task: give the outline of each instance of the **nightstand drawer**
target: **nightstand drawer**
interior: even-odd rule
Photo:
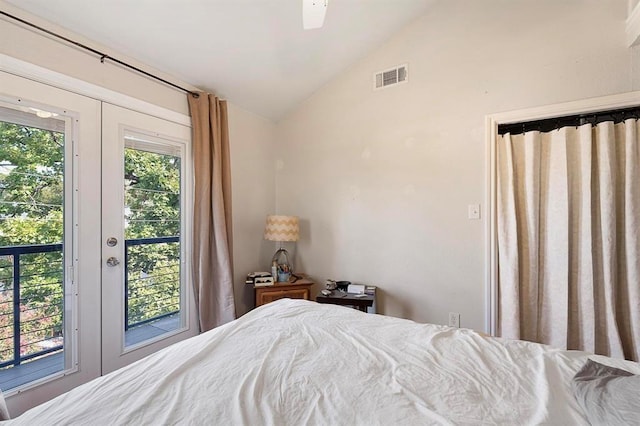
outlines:
[[[255,307],[260,306],[282,298],[301,299],[310,300],[311,287],[314,283],[306,279],[302,279],[294,283],[276,283],[271,286],[255,287]]]
[[[293,290],[281,291],[264,291],[259,293],[258,298],[256,305],[259,306],[280,299],[284,298],[301,299],[309,299],[310,297],[308,289],[291,289]]]

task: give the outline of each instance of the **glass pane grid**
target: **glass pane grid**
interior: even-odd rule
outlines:
[[[128,270],[128,287],[127,291],[128,303],[128,329],[137,324],[178,312],[180,308],[180,243],[151,243],[127,248]]]
[[[63,325],[64,299],[63,237],[64,233],[64,177],[65,135],[58,129],[64,129],[64,122],[48,116],[47,123],[40,126],[34,111],[14,112],[16,118],[22,114],[30,125],[0,121],[0,387],[5,390],[63,369],[64,361],[61,355],[64,347]]]
[[[126,265],[125,300],[125,345],[132,345],[176,329],[180,326],[181,292],[180,231],[181,223],[180,200],[180,157],[130,148],[126,148],[124,161],[125,203],[124,207],[126,248],[125,261]]]

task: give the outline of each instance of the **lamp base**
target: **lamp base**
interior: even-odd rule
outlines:
[[[289,261],[289,254],[285,248],[281,248],[277,250],[272,259],[272,270],[275,265],[277,277],[273,277],[279,282],[288,282],[293,272],[292,264]]]

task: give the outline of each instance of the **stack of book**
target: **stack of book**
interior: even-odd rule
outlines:
[[[365,288],[364,293],[368,295],[374,296],[376,291],[376,286],[366,285]]]

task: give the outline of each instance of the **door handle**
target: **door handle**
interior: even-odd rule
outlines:
[[[116,266],[120,264],[120,261],[115,257],[109,257],[106,262],[106,264],[111,267],[112,267]]]

